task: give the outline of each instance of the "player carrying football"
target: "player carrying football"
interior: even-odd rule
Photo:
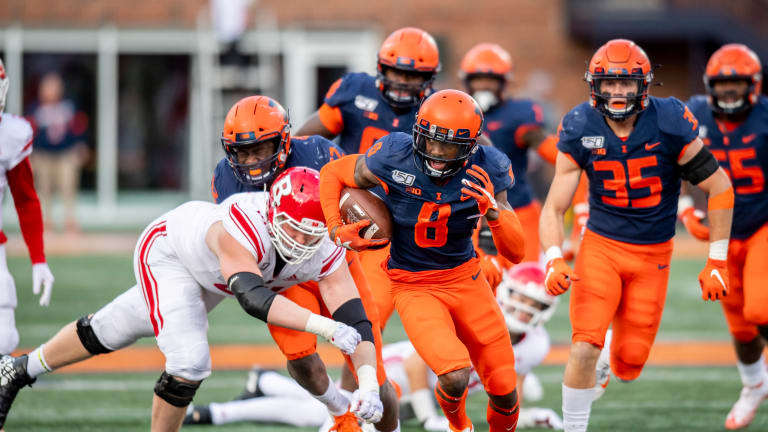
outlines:
[[[321,197],[330,235],[337,243],[359,250],[369,247],[371,242],[360,237],[357,225],[342,225],[339,202],[343,187],[373,188],[380,185],[385,191],[384,199],[395,223],[389,258],[383,265],[391,281],[394,302],[406,331],[416,350],[438,377],[437,398],[454,431],[471,431],[473,426],[465,411],[465,398],[471,363],[475,366],[490,398],[486,415],[492,431],[510,431],[515,428],[518,412],[513,350],[502,314],[479,266],[471,238],[478,217],[487,217],[499,254],[517,264],[525,254],[522,227],[506,199],[506,191],[513,183],[509,159],[496,149],[476,144],[483,122],[482,111],[472,97],[458,90],[442,90],[431,95],[420,106],[412,136],[402,133],[392,133],[378,141],[363,155],[350,155],[328,164],[321,170]]]
[[[546,289],[553,295],[562,294],[574,283],[570,301],[570,318],[572,326],[572,345],[563,380],[563,417],[566,431],[586,431],[595,388],[595,369],[608,327],[612,324],[613,336],[610,351],[610,367],[620,380],[631,381],[640,375],[659,326],[666,293],[681,177],[709,193],[708,208],[712,228],[708,262],[699,276],[703,300],[718,300],[728,293],[728,274],[726,262],[733,204],[733,190],[727,176],[698,137],[698,121],[678,99],[652,97],[647,94],[653,77],[651,63],[644,51],[630,40],[615,39],[599,48],[590,61],[586,75],[590,90],[590,101],[577,106],[564,117],[560,126],[556,173],[542,212],[540,234],[547,261]],[[589,218],[574,272],[564,261],[560,249],[563,239],[563,215],[577,186],[583,169],[589,179]]]
[[[728,44],[717,50],[709,59],[704,76],[707,95],[694,96],[687,104],[700,123],[699,135],[731,179],[734,186],[735,201],[731,238],[728,250],[728,274],[730,278],[730,292],[721,302],[729,327],[738,359],[737,365],[743,386],[740,396],[726,418],[725,427],[732,430],[747,427],[752,421],[761,401],[768,397],[768,377],[763,352],[768,335],[768,292],[765,288],[768,274],[768,191],[765,187],[765,174],[768,169],[768,98],[760,95],[762,80],[762,68],[760,60],[752,50],[741,44]],[[692,199],[685,197],[681,200],[680,216],[690,233],[701,240],[710,240],[710,229],[701,223],[700,212],[693,208]]]

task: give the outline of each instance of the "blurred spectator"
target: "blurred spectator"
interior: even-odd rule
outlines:
[[[81,165],[88,150],[83,141],[88,124],[85,114],[77,112],[72,102],[64,98],[64,85],[60,76],[55,72],[46,74],[39,83],[38,102],[31,112],[31,119],[36,131],[33,144],[35,151],[32,157],[34,171],[47,228],[53,228],[52,209],[52,192],[55,186],[63,203],[66,231],[75,233],[79,228],[76,216],[76,204]]]

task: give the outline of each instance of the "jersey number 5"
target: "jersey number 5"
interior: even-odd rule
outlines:
[[[450,204],[439,204],[432,202],[424,202],[419,213],[417,222],[415,226],[415,243],[420,247],[440,247],[446,244],[448,232],[447,222],[451,212]],[[432,221],[432,216],[437,212],[437,217]]]
[[[656,155],[632,159],[628,159],[626,172],[620,161],[597,161],[593,162],[594,171],[609,171],[613,174],[613,178],[603,180],[604,188],[615,192],[615,197],[602,196],[602,201],[607,204],[620,207],[625,207],[642,208],[658,205],[661,200],[662,181],[658,176],[642,177],[642,169],[658,165]],[[648,196],[629,200],[628,188],[635,189],[650,188]]]

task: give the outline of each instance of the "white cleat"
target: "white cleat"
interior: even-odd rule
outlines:
[[[543,387],[540,381],[534,373],[530,372],[525,376],[523,383],[523,400],[531,402],[540,401],[543,397]]]
[[[768,382],[765,378],[758,385],[751,387],[743,387],[738,400],[732,408],[725,421],[725,428],[729,430],[734,430],[747,427],[753,420],[760,404],[763,400],[768,399]]]
[[[606,335],[605,343],[597,362],[596,369],[596,382],[593,402],[599,399],[605,392],[610,380],[611,371],[610,366],[610,345],[612,337],[612,330],[609,330]]]

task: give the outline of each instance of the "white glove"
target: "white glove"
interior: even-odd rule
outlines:
[[[42,285],[42,292],[39,303],[42,306],[47,306],[49,305],[52,293],[52,287],[55,279],[48,266],[47,263],[38,263],[32,265],[33,292],[34,296],[40,294]]]
[[[448,419],[444,417],[439,415],[434,415],[436,416],[431,416],[426,419],[421,427],[426,431],[431,432],[441,432],[449,430],[449,424]]]
[[[533,407],[529,408],[521,408],[517,428],[545,428],[559,430],[563,430],[563,423],[558,414],[550,408],[544,408]]]
[[[383,405],[380,399],[379,393],[376,391],[362,391],[358,389],[353,394],[350,411],[359,418],[370,423],[377,423],[381,420],[383,413]]]
[[[332,336],[329,340],[329,342],[341,350],[344,354],[349,355],[353,354],[356,348],[361,341],[361,337],[357,330],[343,323],[338,322],[338,325],[334,331]]]

